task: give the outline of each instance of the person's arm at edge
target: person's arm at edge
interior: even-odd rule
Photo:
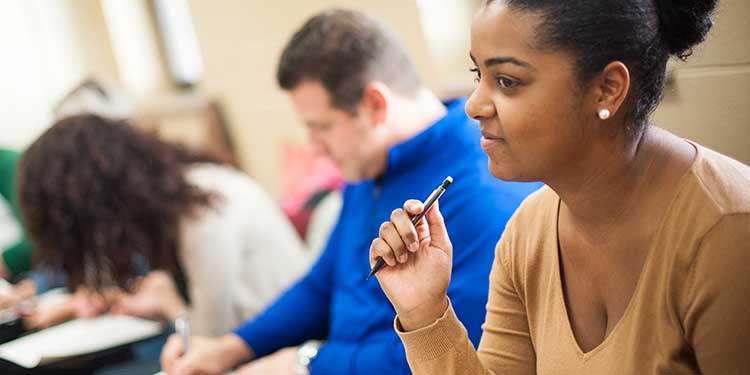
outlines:
[[[750,314],[750,254],[750,213],[726,215],[705,235],[689,272],[685,289],[687,298],[682,322],[685,328],[685,338],[693,349],[701,373],[736,374],[747,373],[747,345],[750,340],[750,326],[747,322],[747,318]]]

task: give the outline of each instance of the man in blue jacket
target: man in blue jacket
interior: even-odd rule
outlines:
[[[395,312],[375,280],[367,281],[369,245],[378,235],[379,225],[409,198],[423,199],[449,175],[456,180],[439,202],[455,249],[453,274],[448,293],[474,345],[479,344],[495,244],[508,219],[526,195],[540,186],[536,184],[505,183],[494,178],[488,172],[486,155],[480,149],[478,125],[464,114],[463,99],[443,104],[422,83],[405,49],[386,26],[361,14],[343,10],[329,10],[313,17],[293,36],[283,52],[276,76],[280,85],[289,95],[314,144],[338,164],[346,180],[340,217],[319,260],[308,273],[263,312],[228,335],[213,339],[194,337],[189,351],[184,355],[180,339],[172,336],[162,353],[162,365],[169,374],[196,374],[224,372],[243,362],[254,360],[238,370],[243,374],[409,374],[403,346],[392,328]]]

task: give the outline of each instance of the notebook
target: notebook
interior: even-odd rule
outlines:
[[[104,315],[91,319],[78,319],[27,335],[7,343],[0,345],[0,358],[14,363],[26,368],[30,368],[71,357],[93,353],[138,341],[158,335],[162,332],[162,324],[157,322],[128,316],[108,315]]]

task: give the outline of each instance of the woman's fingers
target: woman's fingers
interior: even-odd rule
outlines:
[[[184,353],[184,348],[182,340],[180,336],[176,334],[171,334],[166,343],[162,349],[160,356],[160,362],[163,370],[168,373],[172,373],[174,364]]]
[[[391,215],[391,221],[394,225],[406,249],[411,252],[418,250],[418,238],[417,231],[411,221],[411,217],[404,209],[395,209]]]
[[[400,263],[404,263],[408,257],[406,247],[402,240],[400,235],[393,222],[384,222],[380,228],[380,238],[384,240],[388,245],[391,249],[397,262]]]
[[[414,251],[418,250],[420,246],[428,240],[430,236],[429,228],[426,221],[424,217],[418,221],[415,227],[415,232],[417,235],[417,247]],[[413,217],[422,213],[424,209],[424,205],[421,201],[412,199],[408,200],[404,203],[404,210],[412,217]]]
[[[430,243],[431,235],[431,230],[435,230],[440,240],[445,237],[445,241],[450,247],[442,218],[437,207],[437,201],[430,211],[418,222],[416,226],[412,224],[412,218],[422,213],[424,209],[424,205],[421,201],[412,199],[405,202],[403,208],[393,210],[389,221],[382,223],[379,229],[379,238],[375,239],[371,245],[370,259],[372,267],[375,263],[378,257],[382,257],[388,266],[394,266],[400,263],[407,263],[409,256],[409,252],[416,252],[420,247]]]
[[[390,266],[395,266],[397,263],[394,252],[388,244],[381,238],[376,238],[371,245],[371,256],[370,254],[371,268],[376,264],[377,258],[382,257],[386,264]]]
[[[406,201],[405,202],[403,208],[411,217],[415,216],[419,214],[423,211],[424,207],[424,204],[420,201],[415,199],[411,199]]]

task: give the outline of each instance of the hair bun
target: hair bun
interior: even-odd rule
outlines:
[[[713,13],[719,0],[655,0],[657,11],[661,24],[661,34],[670,54],[684,60],[692,54],[692,47],[704,41],[713,24]]]

